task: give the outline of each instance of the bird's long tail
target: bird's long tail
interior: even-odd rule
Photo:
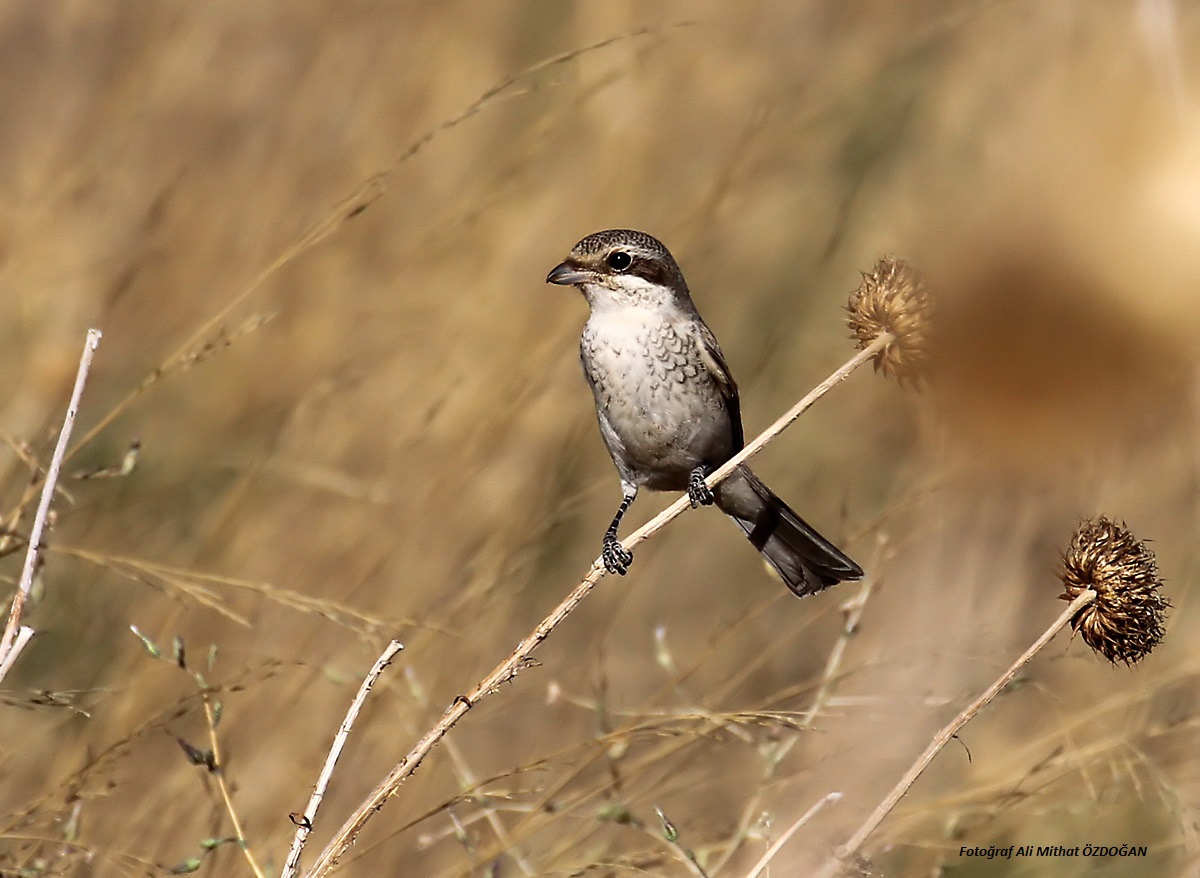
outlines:
[[[734,520],[765,559],[778,573],[792,592],[801,597],[820,591],[839,582],[861,579],[864,574],[861,567],[804,521],[745,466],[740,466],[714,490],[717,506]]]

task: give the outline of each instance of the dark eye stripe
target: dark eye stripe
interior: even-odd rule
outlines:
[[[636,258],[627,273],[635,275],[655,284],[666,284],[668,280],[664,265],[659,260]]]

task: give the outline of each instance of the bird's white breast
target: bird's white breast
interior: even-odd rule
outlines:
[[[581,338],[581,359],[595,398],[603,436],[617,464],[635,475],[638,470],[686,472],[706,455],[710,447],[710,432],[728,433],[715,384],[703,367],[694,336],[687,330],[688,324],[664,318],[662,309],[652,310],[627,306],[622,309],[593,311]]]

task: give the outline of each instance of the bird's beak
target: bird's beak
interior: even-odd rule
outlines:
[[[569,285],[582,283],[591,277],[591,273],[564,261],[550,271],[546,279],[547,283],[559,285]]]

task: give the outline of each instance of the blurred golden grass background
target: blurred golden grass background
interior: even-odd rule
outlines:
[[[914,395],[860,371],[765,452],[755,466],[776,490],[868,568],[873,589],[826,703],[804,724],[857,584],[797,602],[764,571],[736,531],[711,510],[686,516],[641,549],[629,578],[612,578],[536,653],[539,663],[470,714],[364,833],[340,875],[690,875],[656,823],[660,806],[713,876],[742,876],[777,835],[826,792],[845,792],[774,859],[771,875],[804,875],[857,825],[941,725],[1058,614],[1057,555],[1080,517],[1106,512],[1153,542],[1175,606],[1164,645],[1136,669],[1113,668],[1064,636],[947,750],[870,842],[876,875],[1175,875],[1197,867],[1199,649],[1192,637],[1200,463],[1196,328],[1200,317],[1200,122],[1195,103],[1200,10],[1190,1],[673,3],[526,2],[15,3],[0,10],[0,286],[7,511],[31,480],[18,444],[47,459],[88,325],[105,331],[76,434],[83,435],[180,349],[203,354],[167,370],[73,456],[71,472],[115,464],[136,435],[143,457],[129,478],[65,482],[44,572],[45,597],[27,618],[40,632],[10,677],[0,713],[0,867],[6,874],[157,875],[232,831],[210,778],[186,762],[173,736],[205,746],[204,712],[188,675],[147,656],[128,625],[167,645],[176,635],[221,694],[224,767],[253,850],[276,874],[329,742],[361,677],[390,636],[408,646],[368,703],[323,807],[308,857],[449,703],[495,665],[586,571],[620,495],[576,361],[584,302],[542,278],[580,236],[607,226],[643,227],[672,247],[738,378],[752,436],[850,354],[841,305],[877,256],[893,252],[924,268],[954,335],[940,386]],[[1148,844],[1145,860],[960,859],[960,844]],[[249,874],[230,844],[201,863],[203,874]],[[642,521],[669,498],[648,496],[633,511]],[[309,228],[328,234],[291,252]]]

